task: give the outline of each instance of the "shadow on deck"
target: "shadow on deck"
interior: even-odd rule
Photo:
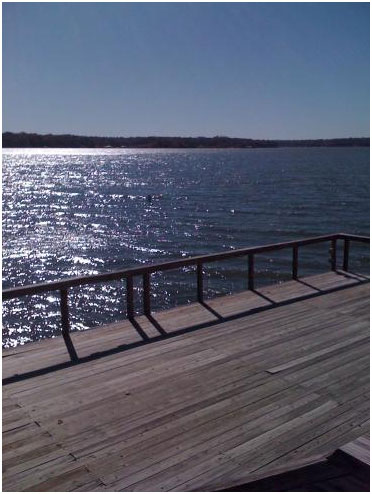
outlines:
[[[74,332],[71,336],[79,357],[77,362],[70,362],[62,337],[50,339],[3,351],[3,385],[46,374],[146,345],[185,334],[205,328],[240,319],[244,317],[335,292],[353,286],[361,285],[369,282],[369,276],[338,270],[317,275],[229,295],[178,307],[146,316],[144,315],[84,331]],[[41,362],[49,363],[43,367],[39,367]]]

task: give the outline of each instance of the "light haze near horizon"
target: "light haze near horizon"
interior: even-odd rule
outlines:
[[[69,3],[3,3],[3,131],[106,136],[212,136],[219,135],[263,139],[300,139],[369,136],[369,3]]]

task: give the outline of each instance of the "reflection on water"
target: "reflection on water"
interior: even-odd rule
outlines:
[[[7,150],[3,153],[3,254],[4,288],[78,275],[95,273],[147,263],[341,231],[369,235],[369,148],[298,149],[204,150]],[[4,345],[8,346],[58,334],[60,329],[58,292],[4,303]],[[77,330],[123,318],[125,309],[125,292],[124,281],[72,289],[70,296],[73,328]],[[159,309],[195,300],[196,275],[192,268],[152,275],[153,307]],[[207,266],[206,275],[208,296],[246,289],[246,260],[240,259]],[[290,271],[290,252],[259,256],[256,267],[260,284],[285,279]],[[303,249],[299,257],[301,275],[328,268],[327,246]],[[368,248],[352,245],[352,265],[355,270],[368,270]],[[140,311],[141,280],[136,280],[137,307]]]

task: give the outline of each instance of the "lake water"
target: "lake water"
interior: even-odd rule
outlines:
[[[10,287],[83,274],[91,274],[148,263],[336,232],[369,235],[369,148],[282,148],[278,149],[215,150],[195,150],[31,149],[3,151],[3,287]],[[4,303],[3,346],[11,346],[59,334],[60,328],[58,293],[51,292],[42,296],[29,297]],[[78,330],[125,318],[125,290],[122,282],[73,289],[70,294],[72,328]],[[194,268],[152,275],[152,306],[156,310],[196,300],[196,278]],[[206,265],[206,296],[210,297],[245,289],[247,285],[247,259],[241,259]],[[290,279],[291,251],[256,256],[257,285]],[[299,251],[299,275],[305,275],[329,269],[328,245],[305,247]],[[369,248],[351,244],[351,270],[362,272],[369,271]],[[141,279],[136,281],[136,308],[140,311]],[[148,202],[147,194],[160,196]]]

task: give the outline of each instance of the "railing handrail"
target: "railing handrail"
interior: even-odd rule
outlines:
[[[333,241],[339,239],[357,241],[365,243],[370,243],[370,237],[341,233],[336,233],[327,235],[312,237],[303,239],[233,250],[181,259],[131,268],[123,269],[100,274],[72,277],[56,281],[39,283],[11,288],[3,289],[2,294],[3,301],[28,295],[34,295],[51,291],[68,289],[72,287],[89,284],[113,281],[140,275],[147,274],[194,265],[198,265],[221,260],[283,249],[291,247],[297,247],[319,243],[327,241]]]
[[[369,243],[370,241],[370,237],[352,234],[342,233],[338,233],[337,235],[339,239],[344,240],[349,240],[358,241],[364,243]]]

